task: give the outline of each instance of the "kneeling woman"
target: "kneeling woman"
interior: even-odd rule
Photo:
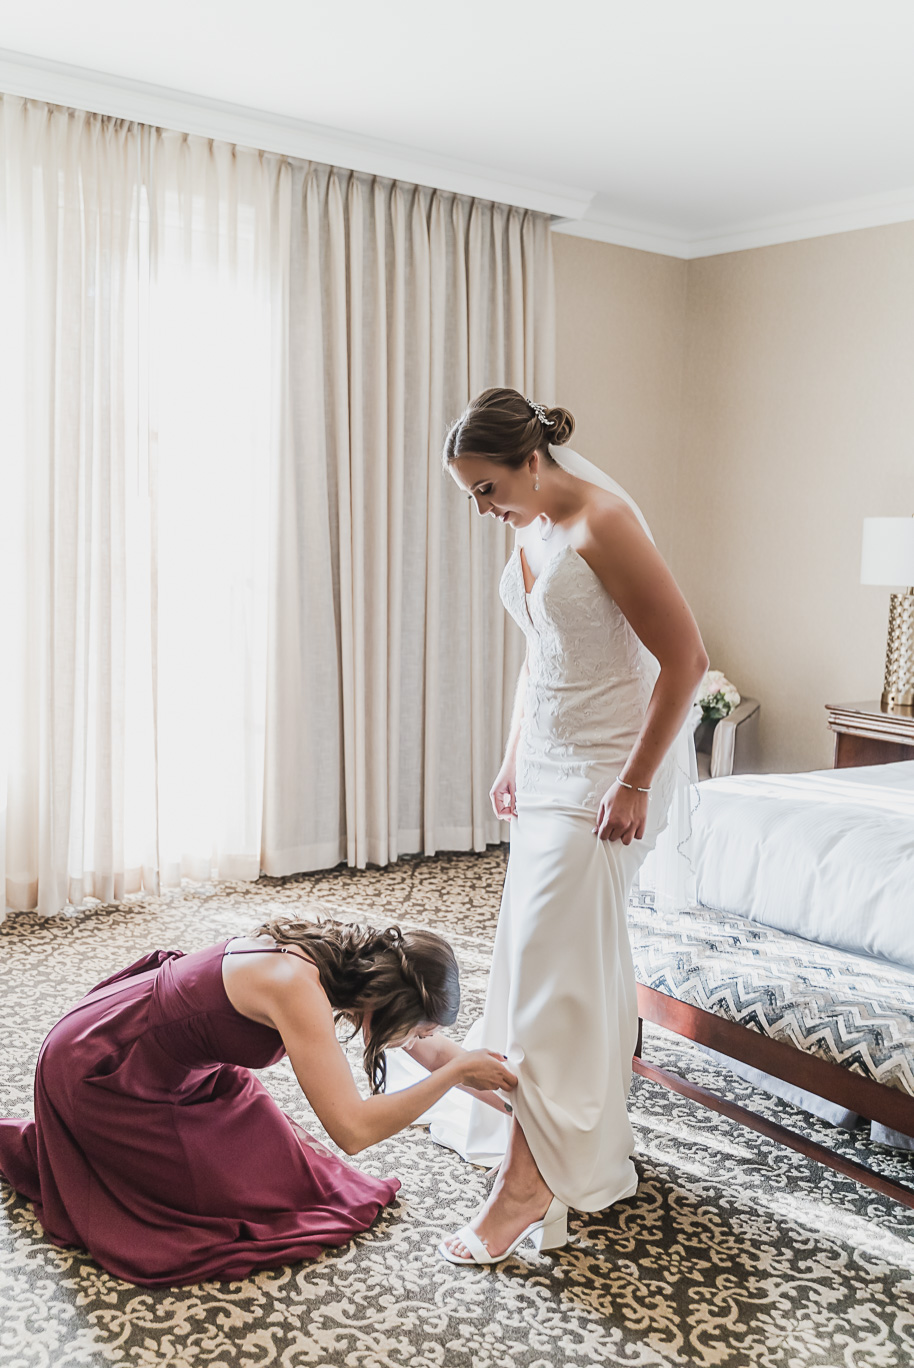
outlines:
[[[52,1242],[83,1247],[109,1272],[129,1282],[152,1286],[244,1277],[254,1269],[312,1257],[366,1229],[394,1198],[399,1180],[371,1178],[331,1153],[282,1111],[250,1070],[269,1066],[288,1054],[303,1092],[332,1140],[349,1155],[393,1135],[458,1085],[505,1109],[492,1090],[516,1084],[500,1055],[452,1050],[443,1066],[408,1090],[384,1097],[386,1047],[411,1044],[456,1020],[459,1002],[458,968],[449,944],[433,933],[280,920],[261,927],[252,938],[237,938],[191,954],[158,950],[95,987],[51,1030],[38,1057],[34,1121],[0,1120],[0,1174],[33,1203]],[[362,1029],[372,1096],[361,1098],[335,1031],[339,1017]]]

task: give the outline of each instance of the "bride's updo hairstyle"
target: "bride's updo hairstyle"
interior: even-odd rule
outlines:
[[[385,1048],[423,1024],[446,1026],[456,1021],[460,1002],[459,971],[451,945],[440,936],[424,930],[402,931],[397,925],[380,930],[325,918],[312,922],[279,918],[262,925],[252,935],[270,935],[279,945],[297,945],[314,961],[337,1022],[346,1018],[356,1026],[363,1011],[372,1010],[371,1026],[363,1058],[373,1094],[384,1091],[386,1080]]]
[[[443,453],[444,468],[462,456],[478,456],[513,469],[519,469],[535,450],[539,450],[547,461],[552,461],[548,451],[549,444],[561,446],[569,442],[575,427],[573,415],[562,407],[533,406],[519,391],[508,388],[489,388],[474,399],[448,432]]]

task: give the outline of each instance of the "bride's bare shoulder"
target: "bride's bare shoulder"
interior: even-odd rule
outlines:
[[[622,529],[636,528],[641,531],[641,525],[637,516],[629,503],[623,498],[609,491],[595,488],[592,495],[587,501],[582,512],[580,534],[583,540],[600,541],[613,537]]]

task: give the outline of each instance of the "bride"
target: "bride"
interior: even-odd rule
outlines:
[[[432,1133],[475,1162],[502,1161],[491,1196],[473,1220],[438,1247],[454,1263],[491,1263],[506,1257],[526,1238],[542,1249],[565,1244],[567,1207],[597,1211],[636,1192],[633,1133],[625,1110],[637,1029],[636,990],[625,919],[633,878],[665,825],[674,795],[688,794],[688,772],[677,758],[685,743],[687,716],[708,661],[695,621],[636,507],[618,485],[566,446],[575,424],[563,408],[545,409],[510,388],[482,392],[448,433],[444,463],[479,511],[515,528],[518,539],[501,581],[501,598],[525,634],[527,645],[505,757],[490,794],[498,818],[511,821],[510,856],[479,1043],[506,1056],[519,1081],[504,1112],[474,1101],[462,1127]],[[409,1055],[426,1069],[440,1068],[452,1046],[440,1036],[413,1044]]]

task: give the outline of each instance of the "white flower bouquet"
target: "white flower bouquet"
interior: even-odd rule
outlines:
[[[717,721],[727,716],[741,701],[739,692],[720,670],[708,670],[698,693],[696,702],[701,709],[702,721]]]

